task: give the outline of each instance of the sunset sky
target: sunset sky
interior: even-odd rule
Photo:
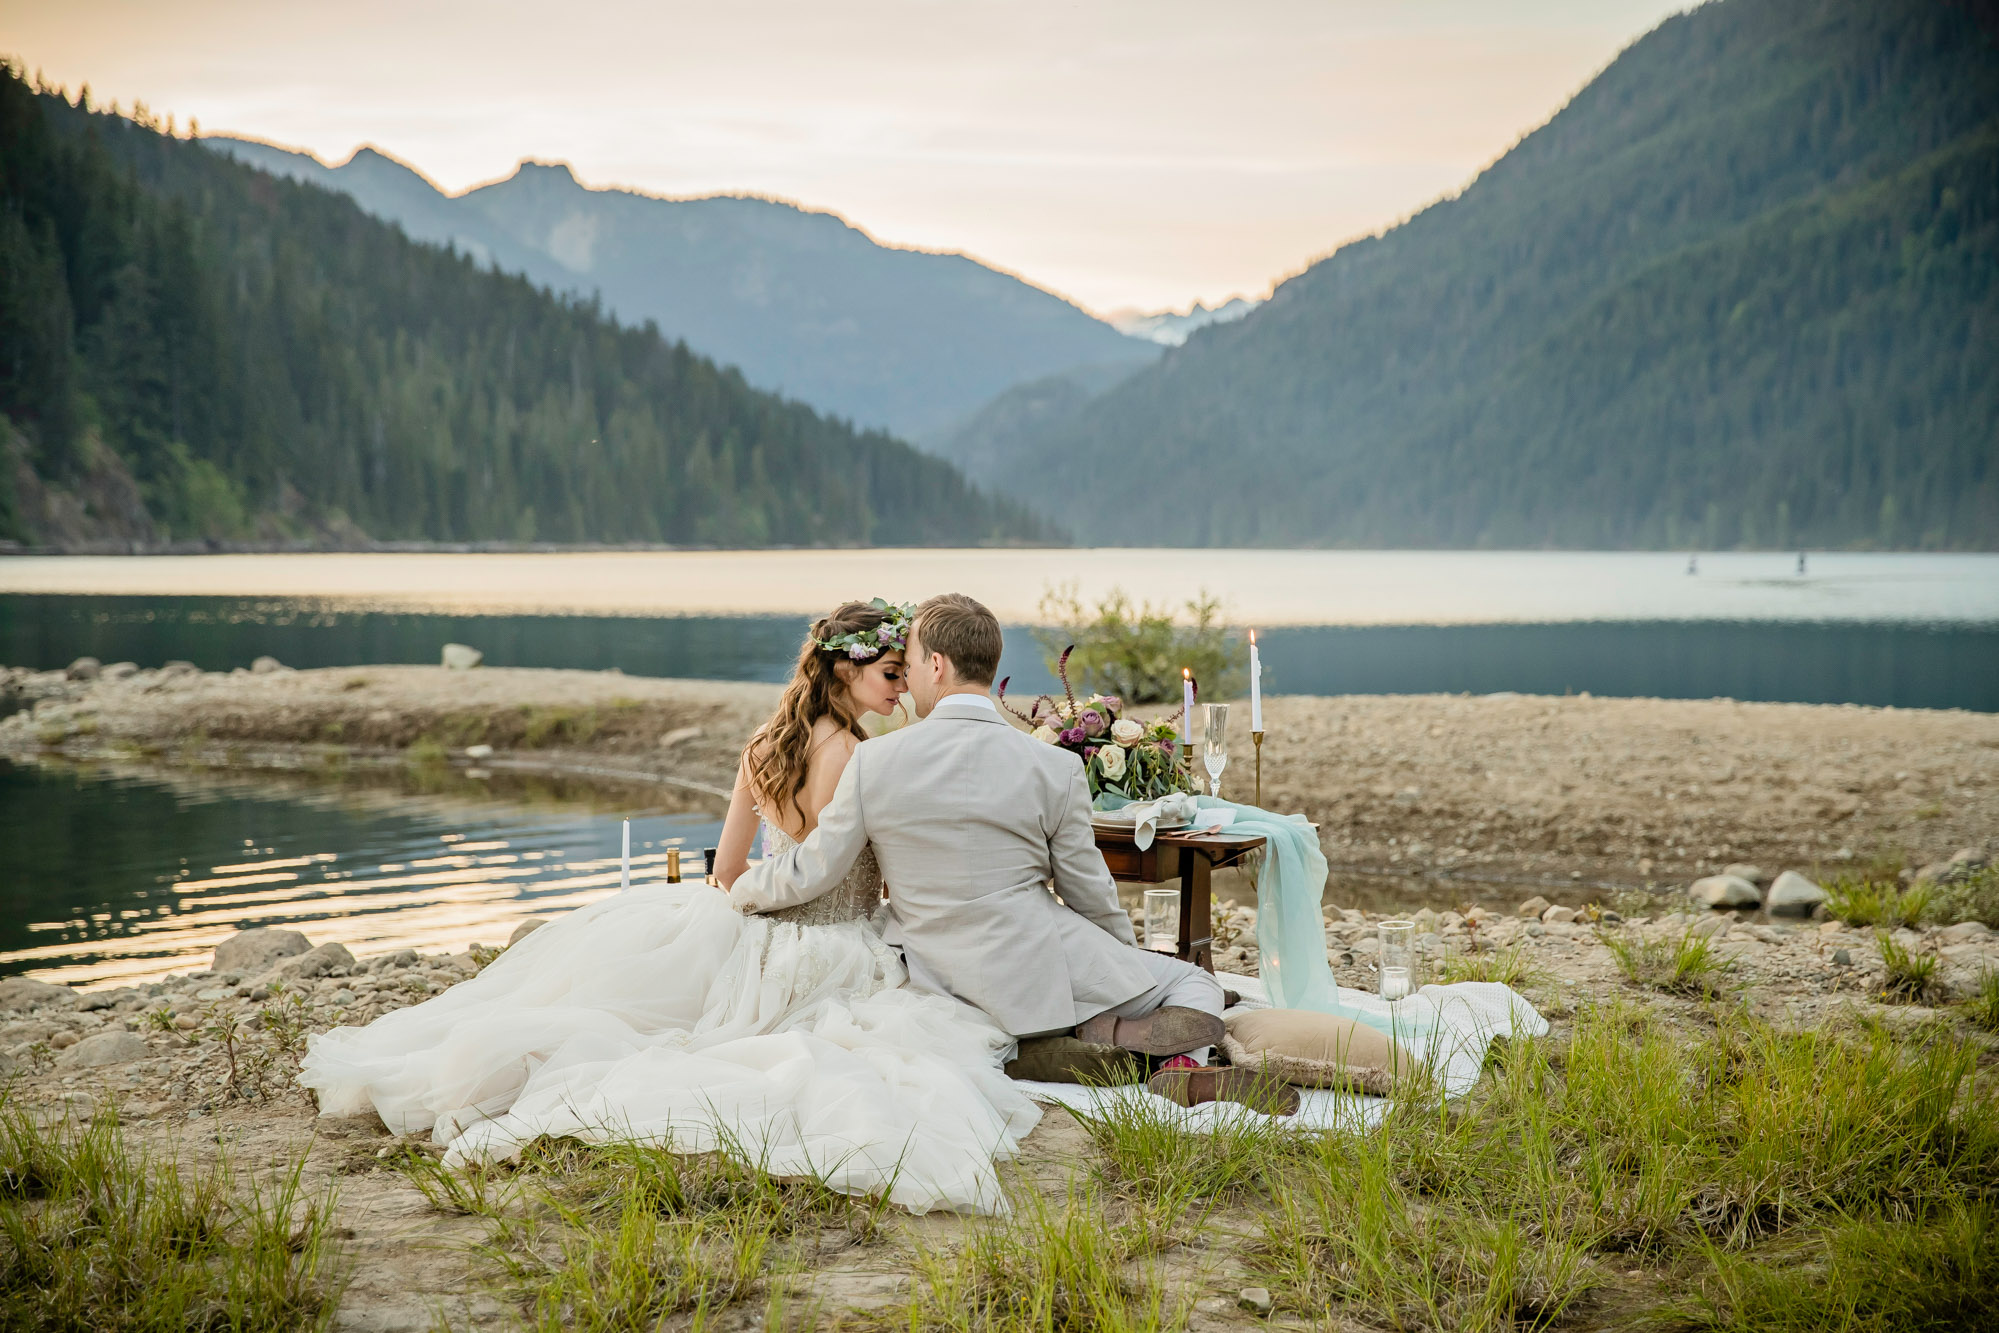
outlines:
[[[190,0],[174,5],[118,0],[0,0],[0,49],[72,90],[87,81],[98,103],[139,101],[202,127],[305,148],[335,163],[366,142],[410,163],[452,192],[508,174],[521,157],[568,161],[585,182],[676,195],[753,191],[837,211],[886,243],[965,251],[1102,311],[1255,295],[1344,240],[1382,228],[1459,186],[1550,114],[1633,39],[1685,4],[1675,0],[1235,0],[1060,3],[1043,0],[581,0],[560,4],[457,0]]]

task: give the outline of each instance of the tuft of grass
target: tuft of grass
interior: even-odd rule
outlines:
[[[1981,972],[1974,995],[1965,1002],[1966,1015],[1974,1025],[1988,1032],[1999,1033],[1999,972],[1988,969]]]
[[[522,745],[526,748],[539,748],[554,745],[583,746],[589,744],[603,727],[603,719],[595,707],[576,708],[557,706],[523,705]]]
[[[1711,938],[1688,931],[1676,940],[1647,939],[1634,933],[1606,933],[1602,938],[1625,977],[1634,984],[1669,994],[1700,999],[1715,999],[1723,993],[1722,976],[1733,964],[1720,954]]]
[[[456,1170],[446,1167],[439,1158],[413,1145],[403,1143],[386,1159],[388,1166],[402,1174],[422,1194],[433,1209],[441,1213],[500,1218],[515,1194],[510,1178],[483,1163]]]
[[[1838,877],[1826,882],[1827,908],[1831,915],[1849,925],[1860,927],[1879,926],[1890,928],[1917,926],[1929,912],[1934,894],[1931,885],[1921,883],[1905,887],[1893,878],[1862,875]]]
[[[1842,1222],[1811,1242],[1751,1257],[1712,1250],[1705,1254],[1711,1273],[1696,1297],[1674,1304],[1666,1313],[1680,1327],[1746,1333],[1801,1333],[1834,1328],[1850,1333],[1944,1333],[1999,1328],[1999,1311],[1991,1297],[1999,1287],[1999,1206],[1988,1200],[1969,1201],[1953,1199],[1904,1219],[1874,1214]]]
[[[408,746],[405,752],[405,758],[408,763],[421,767],[440,767],[448,762],[449,754],[445,745],[434,737],[425,735],[418,738]]]
[[[1908,1003],[1921,1003],[1930,998],[1936,989],[1937,956],[1930,954],[1918,953],[1901,946],[1886,931],[1877,933],[1877,943],[1885,970],[1884,994],[1890,999]]]
[[[1448,955],[1441,962],[1442,981],[1447,984],[1465,981],[1496,982],[1518,989],[1540,983],[1548,977],[1544,970],[1536,966],[1519,944],[1507,949],[1477,954]]]
[[[951,1250],[919,1249],[909,1302],[892,1320],[876,1316],[874,1324],[924,1333],[1009,1333],[1013,1330],[1074,1330],[1078,1333],[1154,1333],[1186,1326],[1188,1298],[1170,1299],[1146,1260],[1141,1233],[1106,1219],[1107,1200],[1083,1190],[1056,1201],[1032,1191],[1020,1191],[1010,1218],[976,1222],[964,1244]]]
[[[1145,1233],[1160,1236],[1193,1209],[1203,1213],[1217,1206],[1267,1198],[1287,1167],[1304,1150],[1302,1138],[1265,1116],[1248,1114],[1221,1116],[1201,1131],[1190,1131],[1166,1105],[1136,1088],[1130,1094],[1105,1099],[1091,1115],[1069,1109],[1101,1154],[1094,1170],[1103,1195],[1128,1207]]]
[[[1925,912],[1925,920],[1936,925],[1951,925],[1966,921],[1977,921],[1999,928],[1999,865],[1987,865],[1971,869],[1954,869],[1934,883],[1921,886],[1928,889],[1931,896]]]
[[[238,1181],[225,1159],[200,1167],[148,1156],[127,1147],[113,1115],[101,1115],[84,1128],[68,1122],[47,1129],[16,1109],[0,1105],[0,1328],[11,1330],[229,1330],[233,1333],[278,1333],[329,1326],[339,1285],[331,1244],[332,1193],[313,1197],[302,1182],[303,1159],[280,1168],[269,1181]]]

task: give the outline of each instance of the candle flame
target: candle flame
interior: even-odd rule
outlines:
[[[1256,638],[1256,631],[1252,628],[1249,632],[1249,639],[1252,646],[1255,644]]]
[[[1191,679],[1191,669],[1183,667],[1183,678],[1190,681]]]

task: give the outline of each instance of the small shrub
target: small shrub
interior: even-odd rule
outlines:
[[[1545,980],[1545,972],[1534,965],[1518,944],[1508,949],[1476,954],[1450,955],[1443,959],[1441,968],[1443,983],[1450,984],[1464,981],[1497,982],[1517,989]]]
[[[1068,668],[1086,689],[1120,697],[1127,704],[1179,703],[1182,695],[1182,668],[1192,668],[1205,700],[1218,701],[1232,698],[1246,687],[1247,646],[1222,618],[1220,601],[1204,591],[1185,604],[1186,624],[1178,622],[1172,608],[1135,603],[1122,589],[1114,589],[1092,606],[1085,606],[1074,583],[1046,589],[1040,604],[1040,618],[1048,628],[1035,630],[1052,674],[1064,648],[1074,645]]]
[[[1877,935],[1877,943],[1886,973],[1883,992],[1889,998],[1908,1003],[1921,1003],[1932,995],[1936,987],[1937,956],[1930,954],[1918,953],[1905,948],[1883,931]]]
[[[1968,1018],[1977,1026],[1988,1032],[1999,1033],[1999,973],[1988,969],[1981,973],[1974,994],[1965,1003]]]
[[[436,767],[448,763],[448,751],[442,743],[432,736],[426,735],[420,737],[410,745],[406,751],[406,761],[420,767]]]

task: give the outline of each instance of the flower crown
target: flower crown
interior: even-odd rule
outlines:
[[[883,614],[884,620],[875,628],[838,635],[828,639],[813,641],[820,650],[846,656],[849,660],[863,661],[876,657],[886,650],[904,651],[906,646],[910,624],[914,614],[914,604],[891,604],[878,597],[870,601],[869,606]]]

